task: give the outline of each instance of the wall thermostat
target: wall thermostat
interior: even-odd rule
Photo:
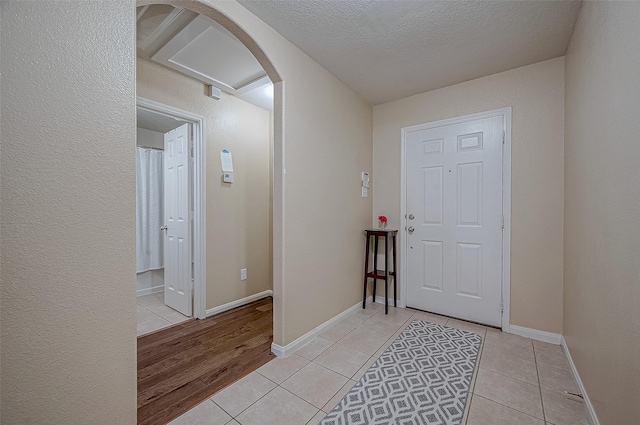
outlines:
[[[367,172],[362,172],[361,178],[362,182],[362,187],[367,188],[369,188],[369,173]]]

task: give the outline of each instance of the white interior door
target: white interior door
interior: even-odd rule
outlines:
[[[165,281],[164,299],[166,305],[188,316],[192,315],[191,225],[190,214],[191,197],[190,184],[190,124],[185,124],[164,135],[164,197],[165,237],[164,251]]]
[[[501,326],[502,276],[502,166],[504,116],[497,116],[444,126],[407,132],[405,138],[406,202],[407,225],[406,250],[407,306],[495,326]]]

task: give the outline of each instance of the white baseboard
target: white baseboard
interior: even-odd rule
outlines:
[[[273,296],[273,290],[268,290],[234,301],[206,310],[206,316],[207,318],[214,315],[245,305],[257,300],[268,297]]]
[[[565,353],[573,374],[583,398],[585,404],[587,408],[589,415],[589,420],[591,425],[599,425],[599,421],[596,414],[592,404],[589,398],[585,388],[582,382],[577,369],[573,361],[568,347],[565,340],[562,336],[561,341],[562,347]]]
[[[299,348],[306,344],[336,322],[349,314],[362,308],[362,302],[358,302],[358,303],[342,312],[290,343],[285,346],[281,346],[272,342],[271,350],[276,356],[282,358],[287,357]],[[371,296],[367,298],[366,303],[369,304],[373,301]],[[384,298],[382,298],[383,302]]]
[[[136,295],[137,297],[165,291],[164,290],[164,285],[160,285],[162,286],[157,286],[149,288],[141,289],[140,289],[136,291]]]
[[[554,344],[560,345],[562,341],[562,335],[560,334],[543,331],[519,326],[510,324],[509,327],[509,333],[514,334],[533,339]]]

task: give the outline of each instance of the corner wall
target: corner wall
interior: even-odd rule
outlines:
[[[374,165],[373,182],[374,208],[372,220],[382,213],[390,218],[389,228],[400,227],[401,159],[401,128],[408,126],[510,106],[512,111],[511,270],[511,324],[556,333],[562,333],[563,218],[564,57],[546,61],[391,102],[374,107]]]
[[[135,206],[135,19],[130,1],[77,2],[0,2],[2,55],[0,59],[1,87],[1,229],[2,235],[1,258],[1,408],[2,424],[136,424]]]
[[[640,4],[636,2],[585,2],[583,6],[566,55],[566,81],[565,168],[564,335],[572,357],[601,424],[636,424],[640,423],[640,304],[640,121]]]
[[[272,289],[270,232],[271,216],[270,201],[271,193],[270,176],[271,172],[270,153],[270,112],[223,92],[221,100],[215,100],[205,95],[205,84],[152,62],[137,57],[137,95],[205,117],[206,216],[207,228],[206,243],[207,269],[206,308],[209,309],[265,291]],[[227,149],[233,154],[234,170],[234,184],[223,183],[220,158],[221,149]],[[240,281],[240,268],[247,268],[248,280]]]

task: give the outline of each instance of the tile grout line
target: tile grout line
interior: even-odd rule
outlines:
[[[469,404],[467,409],[465,409],[466,416],[465,418],[464,425],[466,425],[468,422],[471,410],[471,404],[472,400],[475,395],[474,391],[476,386],[480,369],[480,364],[484,350],[485,343],[486,339],[486,332],[484,337],[483,337],[477,360],[477,368],[474,372],[474,374],[472,377],[472,383],[470,383],[470,387],[468,396],[467,401]]]
[[[244,412],[274,390],[278,387],[279,387],[279,385],[274,383],[276,386],[270,390],[266,393],[237,414],[237,415],[233,416],[230,412],[226,411],[223,407],[216,403],[212,398],[214,396],[235,383],[235,382],[209,397],[208,400],[212,401],[212,402],[226,413],[234,420],[238,417]],[[268,380],[272,383],[273,381]],[[265,377],[265,379],[269,379],[267,378]]]
[[[528,385],[540,387],[539,379],[537,376],[538,383],[537,385],[527,381],[499,372],[484,368],[479,366],[478,370],[479,369],[482,369],[495,374],[514,380]],[[537,366],[536,369],[536,374],[538,374],[537,370]],[[534,365],[535,367],[535,362]]]
[[[500,402],[474,393],[474,395],[507,408],[534,418],[538,420],[542,420],[546,424],[546,420],[544,410],[544,405],[542,399],[542,393],[541,395],[542,387],[539,385],[537,385],[539,392],[540,396],[541,405],[543,408],[543,419],[531,415],[528,413],[511,406],[509,406]],[[482,368],[482,369],[487,371],[525,384],[530,385],[535,387],[536,385],[525,381],[520,380],[516,378],[486,369]],[[538,371],[536,365],[536,373],[539,381]],[[535,363],[535,352],[534,350],[534,365]],[[474,390],[475,388],[475,382],[474,384]],[[477,369],[481,369],[480,367]],[[533,343],[532,346],[533,349]]]
[[[543,423],[547,422],[545,420],[531,415],[527,413],[510,406],[504,404],[499,402],[480,395],[474,394],[474,396],[499,405],[515,412],[525,415],[538,421],[542,421]],[[549,423],[548,425],[553,425]]]
[[[536,367],[536,373],[538,380],[538,386],[540,398],[541,405],[542,409],[543,419],[546,425],[547,420],[546,419],[546,417],[545,404],[543,399],[542,390],[542,386],[540,380],[540,374],[538,368],[537,356],[536,353],[535,345],[532,340],[531,342],[532,346],[534,355],[534,360]]]
[[[152,330],[142,334],[137,335],[137,337],[143,336],[156,331],[166,328],[175,324],[166,319],[150,309],[143,305],[137,304],[137,306],[139,306],[152,314],[158,318],[159,318],[169,323],[169,325],[166,325],[162,327]],[[136,324],[138,324],[138,321],[136,321]]]

